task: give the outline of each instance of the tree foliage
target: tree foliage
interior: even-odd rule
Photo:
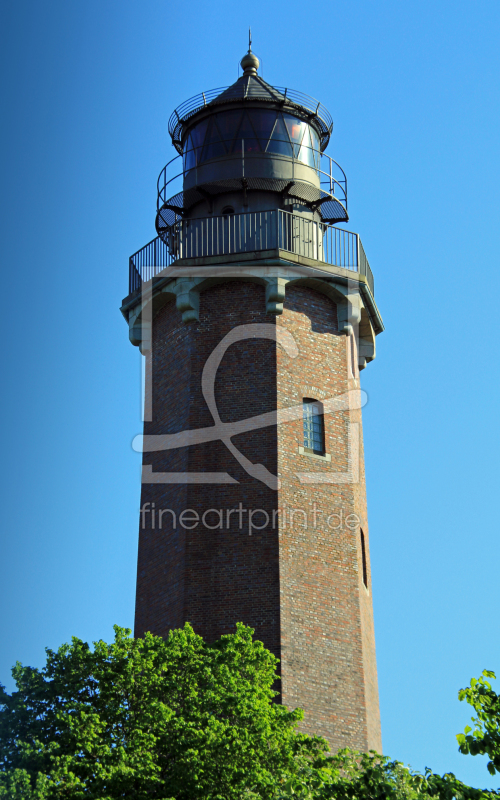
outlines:
[[[457,735],[460,751],[465,754],[478,755],[488,755],[490,760],[486,766],[492,775],[500,771],[500,696],[494,692],[487,678],[496,678],[495,672],[484,670],[478,679],[471,679],[470,685],[458,693],[461,701],[465,700],[473,707],[477,714],[472,720],[474,727],[466,726],[464,733]]]
[[[274,702],[277,659],[252,637],[254,631],[240,624],[234,633],[209,646],[186,624],[183,629],[171,632],[166,640],[150,634],[135,640],[126,629],[116,627],[114,643],[95,642],[93,648],[76,638],[56,652],[48,650],[45,668],[39,670],[17,664],[13,671],[17,690],[10,695],[0,686],[0,800],[113,800],[120,798],[139,800],[293,800],[432,800],[491,800],[500,794],[467,787],[450,774],[439,776],[429,770],[423,775],[375,753],[357,753],[345,749],[332,756],[325,740],[300,733],[296,727],[303,715]],[[462,695],[479,711],[483,732],[490,732],[488,717],[497,706],[478,701],[491,687],[481,679]]]
[[[167,640],[148,634],[142,639],[133,639],[128,630],[116,628],[114,643],[96,642],[93,649],[77,638],[55,652],[48,650],[46,667],[39,670],[17,664],[13,671],[18,690],[9,696],[3,689],[0,695],[0,757],[3,768],[11,776],[24,769],[34,787],[39,775],[46,778],[39,791],[61,799],[133,797],[137,800],[239,798],[247,790],[264,797],[269,788],[317,758],[327,749],[325,741],[298,733],[295,726],[303,714],[272,702],[276,694],[272,687],[276,677],[276,659],[260,642],[252,640],[252,629],[238,624],[236,634],[223,637],[211,647],[186,624],[183,630],[172,631]]]
[[[450,773],[440,776],[427,769],[424,774],[413,771],[402,763],[380,755],[373,751],[362,753],[347,749],[343,749],[333,756],[327,756],[322,763],[312,768],[308,766],[297,775],[292,776],[277,796],[285,800],[452,800],[496,800],[500,795],[496,792],[472,788],[458,780],[454,774]]]

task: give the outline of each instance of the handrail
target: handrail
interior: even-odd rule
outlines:
[[[150,280],[178,260],[279,249],[313,260],[353,271],[365,276],[372,293],[374,293],[374,277],[358,234],[299,215],[277,209],[255,212],[179,220],[169,228],[168,246],[159,236],[129,258],[129,293],[139,289],[143,282]]]
[[[347,210],[347,177],[341,166],[328,155],[306,145],[299,145],[302,148],[313,151],[313,157],[315,161],[315,155],[319,155],[319,164],[323,163],[324,158],[327,162],[327,171],[319,166],[313,167],[309,165],[319,178],[322,190],[339,199]],[[184,179],[188,173],[198,168],[198,164],[186,170],[184,155],[177,155],[167,163],[158,176],[157,185],[157,210],[173,196],[178,193],[172,194],[172,190],[167,191],[167,187],[180,178]],[[292,157],[273,152],[271,157],[275,160],[282,160],[294,164],[306,163],[294,156]],[[235,154],[227,154],[220,158],[226,161],[233,160],[240,161],[242,157],[240,153]],[[245,158],[259,158],[266,157],[267,153],[259,153],[253,154],[245,153]],[[176,171],[178,167],[170,167],[181,158],[183,159],[183,168],[181,172]],[[196,152],[202,149],[203,145],[188,152]],[[182,191],[183,187],[179,183],[178,192]],[[169,172],[176,172],[171,178]],[[224,140],[232,143],[233,139]],[[326,180],[320,180],[323,175]],[[336,172],[339,177],[334,177]],[[202,164],[209,163],[208,160]]]
[[[146,282],[151,279],[165,268],[171,264],[173,259],[171,258],[166,244],[160,237],[156,237],[146,245],[129,258],[129,294],[140,288],[143,282]]]
[[[170,116],[168,124],[168,131],[176,148],[180,152],[183,127],[189,119],[208,105],[216,105],[218,98],[231,87],[226,86],[202,92],[190,98],[179,105]],[[333,126],[333,120],[329,111],[319,102],[310,96],[296,90],[280,87],[269,86],[284,97],[284,104],[303,109],[311,116],[318,118],[323,134],[322,150],[326,148]],[[221,102],[240,102],[244,99],[237,96],[233,98],[227,96],[221,99]],[[272,102],[274,98],[270,95],[267,102]],[[264,97],[258,97],[258,101],[265,101]],[[274,100],[279,103],[279,97]]]

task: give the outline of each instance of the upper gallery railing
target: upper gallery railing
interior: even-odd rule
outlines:
[[[133,292],[164,269],[179,260],[279,249],[320,262],[344,268],[366,276],[370,289],[374,294],[374,278],[358,234],[281,210],[274,210],[180,220],[171,226],[167,245],[159,236],[129,258],[129,291]]]
[[[182,149],[182,134],[189,119],[209,105],[213,107],[219,103],[226,103],[234,100],[241,104],[242,97],[237,93],[231,98],[226,91],[232,87],[221,87],[206,91],[192,97],[176,108],[169,119],[168,128],[172,141],[179,153]],[[279,101],[281,106],[291,111],[298,110],[306,113],[308,118],[315,118],[321,130],[322,149],[326,149],[333,127],[333,122],[330,112],[317,100],[299,91],[283,87],[269,87],[272,91],[268,98],[259,98],[271,101]]]
[[[284,156],[283,154],[271,152],[262,154],[257,153],[256,156],[269,155],[276,161],[283,160],[290,164],[293,180],[296,164],[305,163],[313,168],[318,177],[321,190],[331,195],[337,199],[347,208],[347,179],[345,173],[338,163],[328,155],[305,145],[300,145],[298,156]],[[202,148],[198,147],[188,151],[182,156],[177,156],[170,160],[160,172],[157,183],[157,209],[182,193],[184,180],[187,174],[194,172],[198,169],[199,154]],[[248,158],[249,154],[244,152],[245,140],[241,140],[242,152],[224,156],[224,161],[239,161],[243,163],[244,157]],[[191,152],[193,159],[193,165],[188,167],[185,161]],[[276,139],[277,144],[287,144],[291,147],[290,143]]]

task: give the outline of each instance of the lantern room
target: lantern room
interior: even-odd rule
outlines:
[[[179,219],[194,219],[252,211],[275,211],[279,209],[300,214],[319,223],[347,222],[347,183],[345,174],[339,165],[325,153],[333,126],[330,114],[319,102],[299,92],[266,83],[258,73],[259,59],[249,50],[241,62],[243,73],[231,87],[204,92],[185,102],[174,111],[169,122],[169,133],[178,155],[161,171],[158,182],[157,231],[162,238],[168,239],[172,227]]]

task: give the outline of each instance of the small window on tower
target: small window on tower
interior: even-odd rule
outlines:
[[[227,206],[222,209],[222,215],[226,217],[232,215],[234,215],[234,208],[230,206]]]
[[[362,562],[362,566],[363,582],[366,588],[368,588],[367,569],[366,549],[365,544],[365,539],[363,531],[360,529],[361,546]]]
[[[356,379],[356,342],[354,334],[351,334],[349,338],[349,342],[351,358],[351,371],[353,379]]]
[[[304,450],[320,455],[325,455],[325,443],[324,426],[323,407],[321,403],[316,400],[309,398],[304,398],[303,403],[303,418]]]

